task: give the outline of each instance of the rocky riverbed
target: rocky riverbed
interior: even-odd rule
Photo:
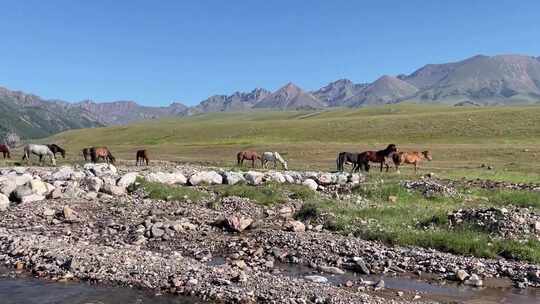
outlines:
[[[479,288],[492,278],[506,278],[519,287],[540,287],[540,266],[503,259],[494,260],[459,256],[426,249],[388,246],[326,231],[322,226],[299,222],[292,217],[304,202],[292,198],[280,205],[267,207],[239,197],[220,197],[208,189],[209,185],[244,183],[255,186],[266,182],[300,184],[326,195],[345,193],[352,185],[364,182],[366,177],[358,174],[312,172],[242,172],[195,166],[166,166],[143,168],[119,167],[100,164],[80,167],[42,168],[0,168],[0,241],[0,261],[13,269],[25,270],[36,276],[54,280],[81,280],[99,283],[141,287],[159,292],[192,296],[205,300],[232,303],[386,303],[433,302],[439,299],[411,291],[386,291],[384,282],[363,280],[361,275],[409,276],[460,283]],[[187,199],[161,201],[148,198],[144,190],[134,187],[138,177],[155,182],[185,187],[193,187],[208,195],[196,203]],[[289,264],[306,266],[314,271],[310,275],[291,277],[281,267]],[[340,275],[346,271],[357,274],[359,279],[337,284],[327,283],[329,277]],[[431,185],[429,189],[446,189]]]

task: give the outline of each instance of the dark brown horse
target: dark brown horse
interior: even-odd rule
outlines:
[[[242,151],[237,153],[237,164],[242,167],[244,159],[245,160],[249,160],[252,162],[252,166],[254,169],[256,160],[260,160],[261,161],[261,165],[263,165],[263,161],[262,158],[257,152],[253,151]]]
[[[398,150],[395,144],[390,144],[384,150],[372,151],[367,151],[360,153],[358,159],[364,162],[369,162],[380,163],[380,171],[382,172],[384,164],[386,167],[386,172],[388,172],[389,168],[388,162],[391,161],[389,158],[391,154],[398,151]]]
[[[149,160],[147,150],[138,150],[136,153],[136,166],[142,165],[140,166],[142,166],[146,164],[147,167],[149,164]]]
[[[57,153],[60,153],[65,160],[65,155],[66,153],[64,149],[59,146],[55,144],[47,144],[46,146],[52,151],[55,157]]]
[[[115,160],[115,159],[107,147],[92,147],[90,150],[90,154],[92,162],[96,163],[101,159],[105,160],[108,164],[109,162],[113,164],[114,164]]]
[[[10,155],[10,150],[8,146],[3,144],[0,144],[0,152],[2,152],[4,160],[6,158],[11,158]]]
[[[91,151],[92,147],[88,147],[90,148],[85,148],[82,150],[82,154],[84,158],[85,161],[87,161],[91,160]]]
[[[344,171],[344,165],[348,163],[352,164],[353,165],[352,170],[352,172],[357,172],[361,169],[365,170],[366,172],[369,171],[370,165],[369,166],[369,161],[361,157],[359,153],[345,152],[340,152],[336,160],[337,166],[337,171],[341,171],[340,172]]]

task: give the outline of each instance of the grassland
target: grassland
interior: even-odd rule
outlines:
[[[422,172],[433,172],[440,176],[454,179],[467,178],[478,178],[517,182],[540,182],[540,107],[499,107],[465,108],[439,106],[393,105],[354,110],[231,113],[208,114],[184,118],[145,122],[133,125],[68,131],[43,140],[67,146],[69,162],[80,161],[78,153],[83,147],[103,145],[108,146],[118,158],[132,160],[136,150],[144,148],[150,151],[153,159],[158,159],[234,167],[236,152],[242,149],[269,150],[278,151],[288,159],[290,168],[335,170],[335,155],[340,151],[357,151],[383,148],[389,143],[396,143],[401,150],[432,150],[435,159],[423,165]],[[540,263],[540,242],[533,240],[522,242],[498,239],[471,227],[458,230],[449,229],[446,220],[447,212],[460,208],[516,205],[540,211],[540,193],[503,190],[491,191],[477,189],[467,190],[469,199],[433,198],[429,200],[418,193],[405,191],[399,184],[401,179],[415,178],[410,168],[405,168],[401,174],[370,172],[370,181],[383,181],[355,189],[356,193],[370,201],[368,206],[350,201],[335,201],[312,194],[301,187],[268,185],[261,187],[254,187],[242,185],[212,187],[218,197],[233,195],[249,198],[265,206],[278,204],[294,197],[306,201],[305,207],[296,215],[305,221],[322,214],[333,214],[335,219],[327,225],[339,233],[354,234],[362,238],[394,244],[422,246],[460,254],[488,257],[501,256]],[[171,199],[186,197],[198,199],[200,194],[191,189],[172,188],[154,184],[144,184],[154,198]],[[390,195],[398,197],[396,203],[387,202]]]
[[[85,146],[107,145],[121,159],[133,159],[135,150],[145,148],[151,152],[152,158],[158,159],[233,166],[236,152],[241,149],[272,150],[281,152],[289,161],[290,167],[294,169],[335,169],[335,154],[340,151],[356,151],[382,148],[389,143],[395,143],[403,150],[418,150],[429,149],[433,151],[435,161],[425,164],[424,170],[453,178],[477,177],[501,180],[531,182],[540,180],[540,107],[500,107],[466,108],[441,106],[393,105],[353,110],[338,110],[315,112],[292,111],[286,112],[216,113],[183,118],[146,122],[132,125],[68,131],[54,136],[43,141],[60,143],[68,148],[70,160],[81,159],[79,151]],[[480,169],[481,164],[493,165],[494,170]]]

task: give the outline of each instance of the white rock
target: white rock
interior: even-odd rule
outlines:
[[[248,172],[244,174],[244,176],[248,184],[253,185],[260,185],[263,181],[264,174],[260,172],[254,171],[248,171]]]
[[[115,166],[111,164],[101,163],[94,164],[92,163],[88,163],[84,165],[84,169],[90,172],[94,175],[100,177],[106,175],[117,175],[117,170]]]
[[[189,178],[189,183],[194,186],[201,184],[213,185],[218,184],[222,184],[223,180],[222,176],[215,171],[204,171],[196,173]]]
[[[239,183],[239,182],[243,182],[246,180],[245,179],[242,173],[238,172],[230,171],[226,171],[228,172],[223,172],[222,175],[224,179],[224,183],[229,185],[233,185]]]
[[[302,222],[298,221],[292,220],[288,222],[287,222],[286,226],[287,230],[295,232],[304,232],[306,229],[305,225]]]
[[[62,166],[53,173],[50,177],[51,179],[56,180],[70,180],[71,178],[71,176],[74,172],[73,168],[69,166]]]
[[[295,181],[294,177],[288,174],[284,174],[285,181],[288,183],[293,184],[295,183]]]
[[[9,198],[5,195],[1,193],[0,194],[0,211],[6,211],[8,208],[10,203]]]
[[[4,194],[4,195],[8,196],[17,188],[17,184],[13,178],[5,177],[7,178],[0,179],[0,193]]]
[[[83,179],[81,183],[89,190],[87,191],[98,192],[99,192],[104,183],[102,179],[98,177],[87,177]]]
[[[71,180],[75,180],[79,181],[86,177],[86,174],[80,171],[76,171],[72,173],[70,178]]]
[[[323,185],[328,185],[337,183],[336,182],[336,177],[334,174],[330,173],[322,173],[318,178],[319,183]]]
[[[304,180],[302,184],[303,185],[307,186],[310,189],[314,191],[316,191],[318,187],[318,185],[316,181],[312,179],[308,178],[309,179]]]
[[[121,196],[126,194],[126,188],[124,187],[117,186],[108,184],[104,184],[100,190],[102,192],[110,195],[117,196]]]
[[[150,182],[154,182],[166,184],[186,184],[187,182],[187,178],[181,173],[179,172],[173,173],[155,172],[157,173],[151,173],[146,176],[145,179]]]
[[[264,178],[264,179],[271,182],[281,183],[285,183],[287,181],[282,173],[273,171],[274,172],[268,172]]]
[[[343,274],[346,272],[341,269],[337,267],[327,266],[320,266],[318,267],[319,271],[332,274]]]
[[[23,196],[20,201],[22,203],[26,203],[40,201],[44,200],[45,198],[44,196],[36,194],[30,194],[32,195]]]
[[[325,277],[316,275],[310,275],[308,276],[304,276],[304,280],[305,279],[312,282],[317,283],[327,283],[328,281],[329,280]]]
[[[136,172],[129,172],[122,176],[117,183],[117,187],[118,186],[126,188],[135,183],[137,176],[138,178],[138,173]]]
[[[356,173],[354,173],[350,175],[349,180],[351,183],[356,184],[357,184],[364,180],[364,176],[362,174]]]
[[[42,196],[44,196],[48,194],[48,189],[45,183],[40,180],[31,180],[28,184],[33,193]]]

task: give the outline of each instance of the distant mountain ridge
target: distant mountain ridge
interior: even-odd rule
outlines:
[[[118,101],[101,103],[90,101],[71,103],[60,100],[44,100],[38,96],[0,87],[0,136],[10,130],[17,132],[23,137],[39,137],[70,129],[132,123],[138,121],[168,117],[185,116],[214,112],[238,112],[262,109],[283,110],[310,109],[323,109],[329,107],[360,107],[407,102],[456,105],[493,105],[540,104],[540,57],[517,55],[504,55],[490,56],[478,55],[461,61],[439,64],[428,64],[407,75],[401,74],[396,76],[384,75],[373,82],[356,84],[347,79],[340,79],[314,91],[306,91],[293,83],[289,83],[274,92],[258,87],[250,92],[236,92],[230,95],[213,95],[195,106],[189,107],[177,102],[165,107],[156,107],[142,106],[132,101]]]

